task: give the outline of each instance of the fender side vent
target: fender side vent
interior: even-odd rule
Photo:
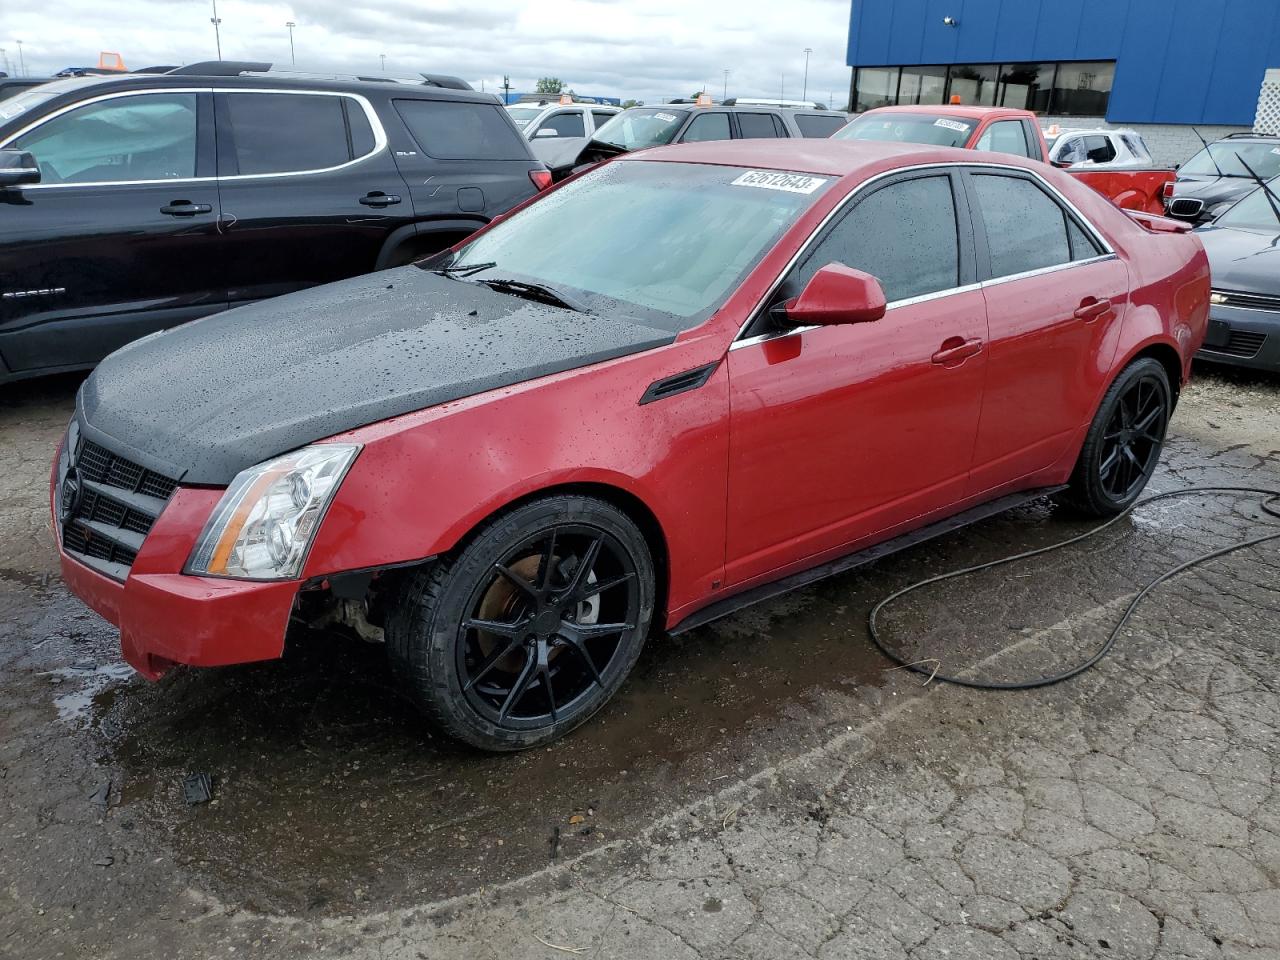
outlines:
[[[700,388],[706,383],[719,365],[718,361],[656,381],[650,385],[640,399],[638,404],[642,405]]]

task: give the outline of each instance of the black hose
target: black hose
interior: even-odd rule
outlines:
[[[1062,672],[1030,681],[1010,682],[982,681],[944,674],[923,665],[936,660],[919,660],[909,662],[889,649],[882,638],[877,621],[883,609],[903,596],[933,584],[1052,552],[1083,541],[1106,530],[1138,508],[1161,500],[1208,494],[1252,494],[1267,497],[1259,506],[1267,514],[1280,520],[1280,490],[1237,486],[1196,486],[1152,495],[1138,501],[1107,521],[1081,534],[1050,545],[992,561],[956,570],[916,582],[882,599],[870,611],[868,624],[871,638],[881,653],[898,666],[929,678],[929,682],[940,681],[970,688],[990,690],[1024,690],[1053,685],[1075,677],[1094,666],[1111,651],[1120,633],[1144,598],[1158,586],[1188,569],[1238,551],[1280,539],[1280,530],[1202,554],[1167,571],[1145,585],[1133,599],[1102,645],[1089,658]]]

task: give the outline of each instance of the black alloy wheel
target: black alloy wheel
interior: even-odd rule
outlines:
[[[1094,516],[1112,516],[1125,510],[1135,502],[1150,479],[1159,461],[1173,407],[1169,378],[1163,366],[1153,358],[1140,358],[1122,371],[1105,395],[1088,432],[1065,498],[1072,505]]]
[[[515,750],[548,742],[576,727],[601,707],[622,683],[637,658],[653,616],[654,570],[646,541],[628,517],[612,505],[590,497],[566,496],[534,501],[490,522],[458,553],[412,575],[387,619],[387,641],[392,661],[409,692],[430,717],[451,736],[486,750]]]

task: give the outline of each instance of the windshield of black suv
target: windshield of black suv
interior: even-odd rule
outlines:
[[[963,147],[969,139],[977,122],[960,118],[908,113],[869,113],[859,117],[833,135],[831,139],[870,140],[914,143],[953,147]]]
[[[1259,142],[1225,140],[1211,144],[1186,162],[1179,170],[1180,174],[1207,176],[1252,177],[1245,164],[1264,180],[1280,175],[1280,140]]]
[[[595,140],[631,151],[648,147],[670,143],[688,113],[684,110],[657,108],[633,108],[616,115],[593,134]]]
[[[523,129],[546,109],[545,106],[533,105],[527,106],[510,106],[506,109],[518,128]]]
[[[1273,196],[1269,199],[1265,190],[1260,187],[1235,204],[1214,223],[1218,226],[1273,231],[1280,231],[1280,219],[1275,211],[1280,207],[1280,177],[1276,177],[1268,185]]]
[[[662,162],[616,161],[600,167],[550,193],[461,248],[445,265],[424,260],[423,269],[440,269],[463,282],[493,283],[498,280],[543,284],[600,316],[629,316],[672,331],[690,329],[712,314],[802,213],[820,197],[836,178],[748,168]]]

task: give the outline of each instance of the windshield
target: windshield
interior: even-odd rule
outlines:
[[[90,84],[100,83],[113,78],[101,77],[84,77],[49,82],[31,88],[3,101],[0,105],[0,125],[12,120],[55,97],[74,89]]]
[[[1280,175],[1280,142],[1243,142],[1222,141],[1212,144],[1198,153],[1179,170],[1181,174],[1208,176],[1219,176],[1219,168],[1222,175],[1233,177],[1252,177],[1244,163],[1265,180]]]
[[[833,139],[871,140],[915,143],[954,147],[962,147],[968,142],[976,121],[922,114],[867,113],[859,117],[833,135]]]
[[[1258,188],[1234,205],[1216,221],[1216,225],[1247,229],[1280,230],[1280,222],[1274,209],[1280,208],[1280,176],[1268,183],[1273,196],[1274,208],[1263,188]]]
[[[616,115],[595,132],[594,139],[630,151],[670,143],[689,111],[682,110],[648,109],[633,108]]]
[[[623,314],[674,332],[691,328],[713,313],[797,218],[827,189],[833,178],[731,167],[660,162],[623,161],[606,164],[547,195],[460,249],[445,269],[468,282],[491,282],[500,278],[548,285],[580,302],[590,312],[605,316]]]
[[[523,129],[543,111],[546,107],[538,106],[509,106],[507,110],[512,119],[519,128]]]

